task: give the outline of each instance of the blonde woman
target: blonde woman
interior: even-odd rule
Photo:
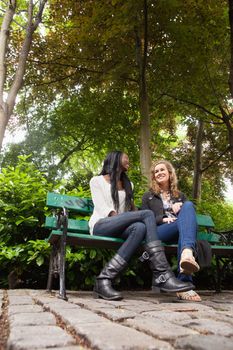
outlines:
[[[186,200],[185,195],[179,191],[177,184],[177,177],[174,168],[171,163],[165,160],[159,160],[161,161],[154,162],[151,168],[151,189],[143,195],[142,202],[142,209],[148,209],[152,210],[155,216],[157,225],[157,233],[160,240],[164,242],[178,242],[178,279],[183,281],[192,282],[192,274],[199,270],[199,266],[195,259],[196,251],[196,246],[197,226],[195,209],[192,202]],[[193,290],[177,293],[177,299],[189,301],[201,301],[200,296]]]

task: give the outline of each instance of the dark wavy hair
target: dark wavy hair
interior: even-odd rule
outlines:
[[[121,181],[126,194],[125,203],[125,210],[128,211],[132,209],[133,193],[132,186],[130,181],[128,177],[124,171],[122,171],[121,165],[121,161],[123,153],[124,152],[118,151],[113,151],[109,153],[108,153],[103,163],[103,167],[100,173],[100,175],[110,175],[111,193],[111,194],[116,211],[118,211],[119,207],[119,199],[117,185],[117,181]]]

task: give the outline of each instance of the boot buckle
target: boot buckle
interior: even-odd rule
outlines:
[[[165,283],[167,281],[167,277],[166,279],[165,275],[161,274],[158,278],[155,279],[155,282],[158,283]]]
[[[140,261],[143,262],[147,260],[149,260],[149,253],[148,255],[147,251],[144,251],[140,257],[139,258]]]

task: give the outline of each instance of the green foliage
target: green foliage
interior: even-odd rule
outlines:
[[[33,241],[31,240],[26,243],[12,246],[8,246],[3,242],[0,243],[1,252],[0,250],[0,262],[1,266],[8,265],[8,262],[10,262],[11,266],[19,265],[24,263],[28,264],[34,261],[39,267],[43,264],[46,257],[48,257],[50,250],[50,245],[44,240],[37,240]]]
[[[1,219],[0,228],[0,254],[1,276],[4,285],[7,284],[7,276],[11,271],[16,270],[19,275],[28,270],[32,271],[36,265],[36,269],[44,264],[48,264],[49,244],[45,241],[40,239],[44,239],[46,234],[43,228],[45,213],[47,209],[45,206],[46,194],[54,188],[47,180],[45,174],[41,173],[29,160],[30,156],[18,156],[18,162],[14,167],[10,166],[3,168],[0,174],[0,215]]]
[[[214,198],[212,202],[211,200],[206,201],[202,200],[201,202],[197,204],[197,210],[198,212],[203,214],[210,215],[213,219],[214,222],[216,226],[215,229],[221,231],[233,230],[233,220],[232,222],[233,215],[233,205],[227,203],[223,201],[218,200]]]
[[[42,173],[29,161],[30,157],[26,156],[18,156],[18,163],[15,167],[9,166],[7,168],[3,168],[0,174],[0,215],[1,219],[0,232],[0,240],[12,244],[21,243],[26,241],[29,239],[36,239],[42,237],[41,230],[44,220],[44,211],[46,196],[47,192],[53,190],[53,185],[47,182],[46,175]]]

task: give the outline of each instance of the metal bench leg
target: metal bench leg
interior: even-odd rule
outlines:
[[[220,259],[217,255],[216,257],[216,261],[217,275],[216,291],[216,292],[220,293],[221,291],[221,275],[222,273],[220,265]]]
[[[51,292],[53,279],[54,267],[54,260],[56,253],[56,248],[55,244],[53,244],[52,249],[50,255],[49,267],[49,271],[47,283],[47,288],[45,289],[49,292]]]
[[[64,216],[63,219],[64,219],[63,224],[63,234],[60,243],[60,272],[59,277],[60,281],[59,286],[60,286],[59,291],[59,298],[63,299],[64,300],[68,300],[67,296],[66,296],[65,277],[65,266],[66,244],[67,230],[67,226],[68,220],[66,216]]]

